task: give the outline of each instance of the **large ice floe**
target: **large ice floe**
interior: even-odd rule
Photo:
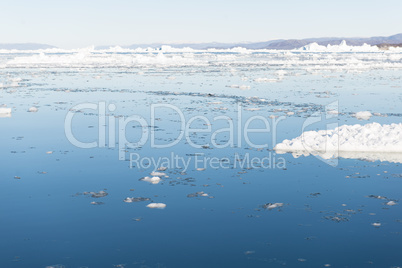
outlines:
[[[371,161],[387,161],[391,162],[402,163],[402,123],[397,124],[383,125],[376,123],[371,123],[364,125],[357,124],[355,125],[345,125],[338,127],[333,130],[305,131],[300,136],[291,140],[285,140],[281,143],[277,144],[274,149],[278,153],[292,153],[294,157],[313,155],[319,156],[325,159],[329,159],[339,157],[346,158],[361,159]]]

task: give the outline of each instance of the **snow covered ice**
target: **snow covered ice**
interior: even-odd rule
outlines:
[[[281,143],[277,144],[274,149],[279,153],[291,152],[296,155],[310,155],[308,154],[318,155],[326,159],[337,157],[352,158],[361,158],[374,161],[375,160],[397,162],[402,163],[402,123],[398,124],[382,125],[378,123],[372,123],[364,125],[344,125],[332,130],[306,131],[300,136],[291,140],[285,140]]]
[[[368,120],[372,117],[372,113],[368,111],[360,111],[362,112],[358,112],[354,115],[357,119],[364,120]]]
[[[166,204],[162,203],[151,203],[146,206],[149,208],[153,208],[162,209],[166,208]]]

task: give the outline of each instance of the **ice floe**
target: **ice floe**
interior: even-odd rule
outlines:
[[[38,112],[38,108],[34,107],[30,107],[28,110],[28,112],[34,112],[32,113]]]
[[[89,195],[94,198],[101,198],[106,196],[109,194],[105,191],[101,191],[97,192],[86,192],[82,193],[85,195]]]
[[[161,181],[160,177],[155,176],[153,177],[147,177],[149,176],[139,179],[142,181],[148,182],[152,184],[157,184]]]
[[[285,140],[281,143],[277,144],[274,149],[279,153],[291,152],[296,157],[303,155],[306,156],[311,155],[317,155],[325,159],[328,159],[336,157],[362,159],[372,161],[377,160],[402,163],[402,123],[398,124],[382,125],[378,123],[371,123],[364,125],[357,124],[355,125],[345,125],[338,127],[333,130],[305,131],[300,136],[291,140]]]
[[[396,202],[391,200],[392,201],[389,201],[385,204],[388,206],[393,206],[398,204]]]
[[[163,209],[166,207],[166,204],[162,203],[151,203],[147,205],[148,208],[152,208]]]
[[[271,210],[276,208],[280,208],[280,207],[284,206],[284,203],[267,203],[261,206],[265,209]]]
[[[354,114],[355,117],[360,120],[369,120],[372,116],[373,114],[371,112],[367,111],[360,111],[362,112],[358,112]]]
[[[9,117],[11,117],[12,110],[13,109],[9,108],[0,107],[0,118]]]
[[[155,172],[151,172],[150,175],[156,177],[154,176],[158,177],[162,177],[166,176],[166,173],[162,172],[153,171]]]
[[[148,201],[150,200],[150,198],[140,197],[128,197],[123,200],[123,201],[127,203],[139,202]]]

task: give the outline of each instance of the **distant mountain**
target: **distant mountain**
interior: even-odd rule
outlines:
[[[20,50],[36,50],[40,49],[57,48],[54,46],[45,44],[29,43],[0,43],[0,49],[5,49],[9,50],[13,49]]]
[[[334,45],[339,45],[345,39],[348,45],[359,46],[365,43],[370,45],[389,44],[397,44],[402,43],[402,33],[386,37],[376,36],[378,37],[359,38],[361,37],[353,38],[332,37],[320,38],[314,38],[302,39],[274,40],[263,42],[237,43],[182,43],[176,44],[162,43],[140,44],[135,44],[121,47],[132,49],[139,48],[159,48],[163,45],[167,45],[176,48],[182,48],[187,47],[195,49],[208,49],[210,48],[225,49],[237,47],[241,47],[249,49],[292,49],[299,48],[314,42],[325,46],[329,44]],[[111,46],[101,46],[96,49],[105,49]]]

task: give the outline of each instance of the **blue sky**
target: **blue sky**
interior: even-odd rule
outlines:
[[[136,43],[161,42],[212,42],[264,41],[273,39],[339,36],[349,37],[358,36],[390,35],[402,32],[402,0],[384,0],[380,1],[362,0],[319,1],[315,0],[280,0],[274,1],[266,0],[230,1],[222,0],[184,1],[180,0],[162,1],[153,0],[139,1],[116,0],[112,1],[82,1],[72,0],[68,1],[26,0],[1,0],[0,5],[0,43],[10,43],[33,42],[50,44],[65,48],[83,47],[93,45],[126,45]]]

